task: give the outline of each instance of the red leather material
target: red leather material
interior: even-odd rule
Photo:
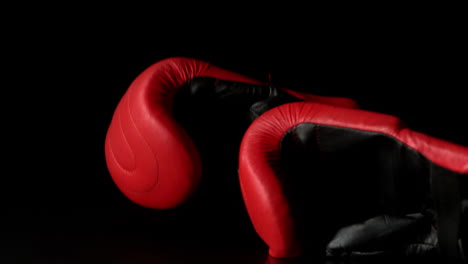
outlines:
[[[468,148],[414,131],[406,127],[401,120],[394,116],[362,110],[308,102],[297,102],[283,105],[270,110],[255,120],[246,132],[241,144],[239,160],[239,174],[242,192],[249,215],[257,232],[269,247],[269,252],[271,256],[279,258],[288,258],[300,255],[302,250],[297,239],[294,222],[289,205],[284,194],[283,186],[278,178],[278,173],[275,169],[275,165],[279,163],[280,155],[280,143],[286,132],[295,126],[302,123],[312,123],[382,133],[393,137],[417,151],[435,164],[463,174],[468,174]]]
[[[309,101],[321,103],[338,106],[352,108],[359,108],[359,106],[358,102],[352,99],[344,97],[334,97],[320,96],[312,94],[304,93],[284,88],[279,88],[282,90],[304,101]]]
[[[172,117],[172,105],[177,89],[190,79],[200,76],[213,77],[228,80],[258,84],[262,83],[244,76],[224,70],[201,61],[185,58],[169,58],[156,63],[149,67],[134,80],[117,106],[106,136],[105,149],[107,165],[113,179],[120,190],[132,201],[143,206],[153,208],[168,208],[176,206],[185,200],[199,183],[201,172],[200,157],[190,137],[184,130]]]
[[[201,167],[199,154],[189,135],[185,131],[173,118],[172,113],[173,102],[178,88],[188,81],[196,77],[210,77],[225,80],[261,85],[265,84],[237,73],[228,71],[199,60],[180,57],[166,59],[153,64],[144,71],[133,81],[116,108],[106,136],[105,145],[106,162],[110,173],[118,188],[132,201],[146,207],[162,209],[176,206],[185,200],[193,191],[199,183],[201,175]],[[338,98],[336,104],[342,103],[342,99]]]

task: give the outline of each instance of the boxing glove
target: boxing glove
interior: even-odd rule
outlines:
[[[244,131],[250,123],[251,117],[257,118],[266,108],[251,108],[256,103],[275,98],[275,104],[295,101],[310,100],[349,107],[357,107],[356,101],[350,99],[318,96],[275,87],[234,72],[229,71],[199,60],[181,57],[175,57],[158,61],[146,69],[132,82],[116,107],[105,138],[105,156],[107,167],[113,180],[121,192],[132,201],[145,207],[162,209],[175,207],[187,199],[197,187],[201,179],[203,159],[199,153],[208,152],[228,141],[234,142],[224,152],[230,152],[235,159],[234,172],[237,167],[238,146]],[[225,154],[212,154],[220,159],[229,159]]]
[[[468,148],[412,130],[395,116],[358,109],[346,108],[310,102],[294,102],[275,107],[257,118],[246,131],[242,140],[239,155],[239,176],[242,194],[251,220],[257,233],[269,247],[269,255],[276,258],[291,258],[310,253],[324,258],[383,257],[393,256],[427,258],[441,257],[445,260],[462,261],[467,250]]]

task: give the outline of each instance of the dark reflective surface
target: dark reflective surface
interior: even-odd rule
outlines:
[[[182,234],[174,231],[182,221],[174,220],[172,225],[163,226],[156,223],[156,218],[162,219],[161,224],[167,216],[158,213],[137,213],[133,216],[122,212],[108,210],[81,210],[78,215],[76,209],[67,215],[33,209],[19,208],[2,215],[4,224],[2,230],[0,260],[4,263],[102,263],[137,264],[156,263],[161,264],[198,263],[255,264],[300,264],[313,263],[336,264],[352,263],[356,264],[385,263],[428,263],[427,260],[399,260],[381,259],[327,260],[320,259],[309,256],[292,259],[277,259],[268,256],[268,249],[255,234],[248,232],[231,232],[228,228],[214,232],[203,230],[208,226],[200,226],[200,230]],[[193,224],[187,223],[188,228],[194,228]],[[132,217],[143,217],[147,218],[138,220]]]
[[[76,210],[67,215],[61,213],[24,208],[20,210],[11,210],[2,218],[7,220],[2,231],[1,255],[2,263],[151,263],[264,263],[267,256],[267,248],[254,238],[246,236],[246,241],[241,241],[239,236],[233,236],[228,231],[218,230],[219,234],[203,230],[208,226],[200,226],[200,230],[177,233],[177,229],[185,231],[184,227],[177,226],[182,221],[174,220],[174,225],[164,225],[163,221],[168,219],[166,215],[155,213],[146,215],[147,219],[140,219],[145,216],[137,213],[132,217],[127,210],[125,213],[107,210],[81,210],[79,215]],[[191,224],[187,223],[187,227],[194,228],[196,221]],[[158,217],[161,221],[157,222]]]

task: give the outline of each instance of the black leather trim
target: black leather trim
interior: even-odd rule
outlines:
[[[438,240],[430,239],[430,233],[441,227],[444,233],[437,232],[438,237],[450,242],[441,243],[441,255],[460,258],[457,245],[458,237],[462,237],[465,244],[467,239],[465,229],[459,225],[461,220],[461,199],[464,194],[456,193],[461,187],[459,180],[468,176],[438,166],[412,148],[392,137],[381,133],[308,123],[304,123],[294,127],[285,134],[281,142],[281,154],[280,175],[298,223],[298,228],[302,233],[302,239],[313,247],[317,247],[317,237],[329,256],[354,256],[395,254],[405,256],[433,256],[435,248],[439,246]],[[402,226],[394,225],[414,214],[421,215],[422,220],[418,222],[407,222],[406,226],[411,227],[401,234]],[[378,234],[384,227],[392,228],[391,235],[372,237],[372,233]],[[403,239],[402,234],[408,234],[409,230],[414,233],[410,240]],[[449,200],[452,207],[440,206],[440,202]],[[452,210],[445,212],[443,208],[460,208]],[[356,230],[367,230],[359,234]]]
[[[299,101],[297,98],[282,91],[274,86],[266,86],[222,80],[208,77],[198,77],[191,80],[179,88],[175,98],[174,109],[176,118],[180,117],[181,111],[191,111],[199,109],[205,109],[207,113],[216,111],[233,112],[237,115],[246,116],[252,121],[268,110],[285,103]]]
[[[242,138],[246,130],[251,123],[251,108],[255,103],[282,96],[283,92],[271,86],[254,85],[246,83],[228,81],[205,77],[199,77],[191,80],[179,88],[173,102],[167,102],[168,104],[173,103],[173,118],[187,133],[196,146],[201,158],[203,174],[200,185],[189,201],[180,206],[189,206],[198,203],[202,206],[195,206],[191,208],[203,208],[203,212],[196,211],[196,215],[203,215],[216,226],[220,223],[227,222],[236,223],[223,232],[235,236],[246,232],[256,237],[255,232],[251,227],[251,223],[246,211],[241,194],[237,172],[239,147]],[[227,202],[229,206],[217,207],[220,201]],[[257,115],[268,109],[264,109],[255,113]]]

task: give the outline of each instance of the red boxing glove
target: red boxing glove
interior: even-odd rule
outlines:
[[[232,108],[231,113],[236,113],[238,107],[247,114],[252,104],[280,96],[284,100],[315,100],[345,106],[356,106],[355,102],[349,99],[320,97],[271,87],[258,81],[195,59],[178,57],[165,59],[150,66],[135,79],[121,99],[115,111],[105,139],[105,153],[108,169],[115,183],[125,196],[137,204],[151,208],[170,208],[178,205],[188,198],[198,185],[202,173],[200,153],[184,123],[191,123],[199,131],[205,127],[196,121],[203,118],[208,123],[211,115],[220,111],[215,107]],[[177,113],[185,117],[183,123],[176,117]],[[220,122],[214,119],[211,123]],[[210,103],[217,100],[218,104]],[[205,108],[203,112],[198,108]]]
[[[312,249],[320,247],[324,256],[335,257],[391,255],[414,256],[438,256],[461,260],[467,249],[468,161],[468,148],[414,131],[406,127],[397,117],[358,109],[346,108],[308,102],[295,102],[279,106],[266,112],[253,122],[246,132],[242,141],[239,156],[239,174],[242,192],[247,209],[256,231],[269,247],[269,255],[278,258],[290,258],[302,255],[308,246],[313,244]]]

